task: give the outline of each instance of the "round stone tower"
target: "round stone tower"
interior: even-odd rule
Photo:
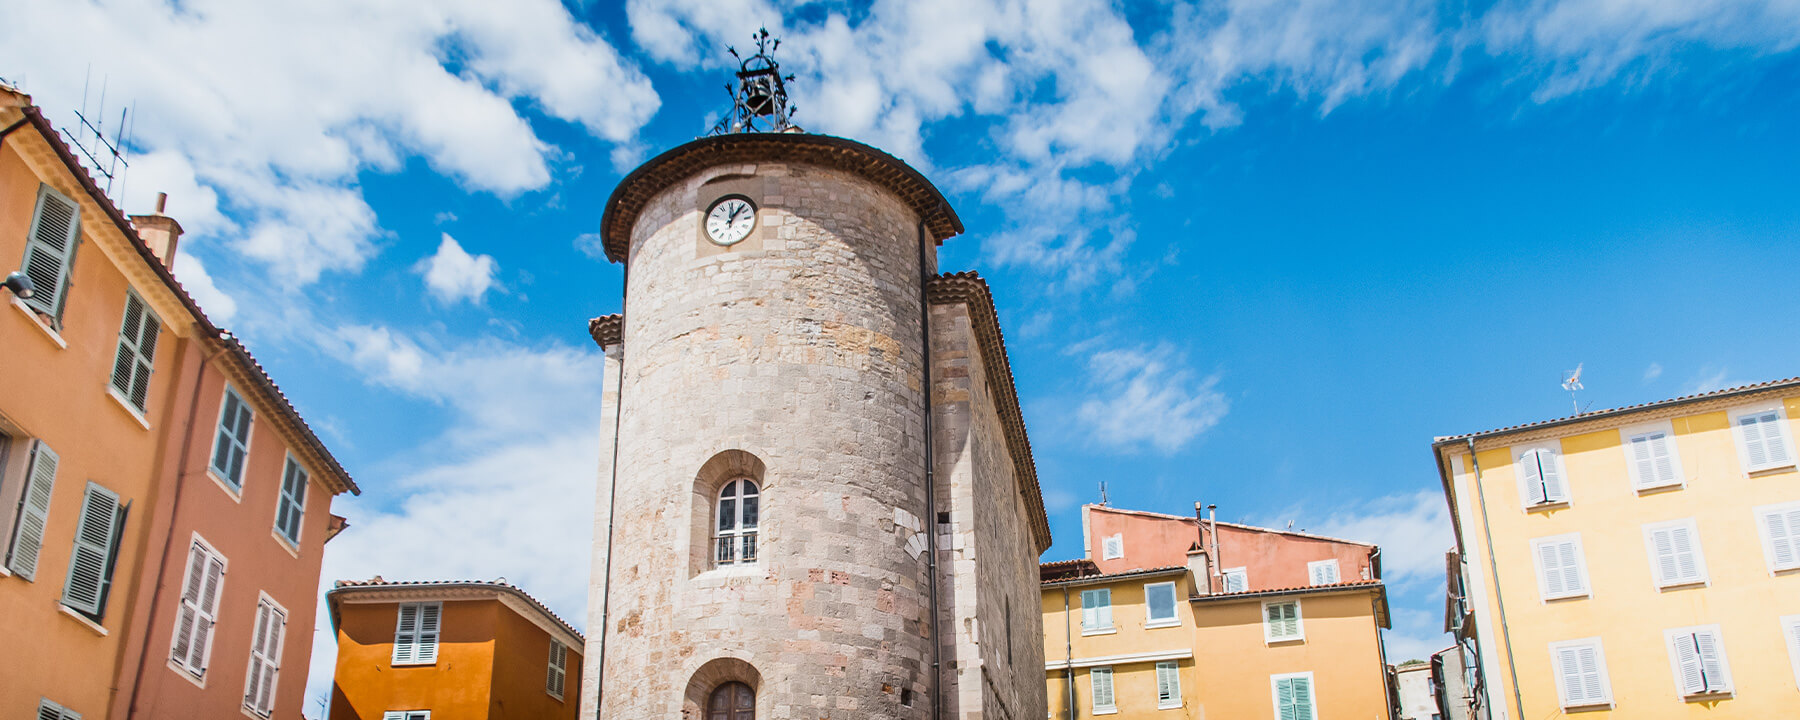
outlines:
[[[587,658],[598,661],[583,705],[597,705],[600,718],[926,718],[935,686],[926,528],[934,521],[926,484],[923,281],[935,271],[935,245],[963,228],[941,193],[905,163],[872,147],[839,138],[801,133],[748,133],[708,136],[649,160],[621,182],[607,204],[601,230],[608,256],[626,266],[624,321],[608,330],[608,455],[602,458],[594,585]]]

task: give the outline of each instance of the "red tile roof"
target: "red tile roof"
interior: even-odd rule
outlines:
[[[334,597],[361,589],[456,589],[460,588],[475,589],[490,589],[513,594],[527,601],[538,611],[578,638],[586,639],[584,634],[551,610],[539,600],[521,588],[501,580],[490,581],[470,580],[388,581],[379,576],[365,580],[335,580],[333,589],[327,593],[327,600],[331,602],[334,622],[336,613]],[[582,648],[575,648],[579,653]]]
[[[1511,433],[1572,423],[1709,399],[1791,387],[1800,387],[1800,377],[1792,377],[1784,379],[1775,380],[1677,397],[1668,399],[1588,412],[1552,419],[1514,425],[1484,431],[1434,438],[1434,446],[1479,437]]]

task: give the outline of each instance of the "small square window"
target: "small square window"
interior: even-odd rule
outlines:
[[[1178,626],[1176,582],[1164,582],[1145,585],[1146,627],[1151,628]]]

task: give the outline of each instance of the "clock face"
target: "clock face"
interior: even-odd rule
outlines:
[[[708,237],[713,243],[723,246],[732,245],[745,239],[756,225],[756,209],[747,198],[740,196],[727,196],[716,201],[707,213],[705,229]]]

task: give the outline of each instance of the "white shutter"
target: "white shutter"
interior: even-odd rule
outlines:
[[[101,615],[112,579],[114,549],[124,517],[124,510],[117,494],[91,481],[87,486],[80,515],[62,600],[62,604],[96,618]]]
[[[1659,585],[1665,586],[1698,583],[1705,580],[1704,563],[1692,523],[1678,523],[1647,527],[1652,563],[1658,578]]]
[[[23,270],[36,288],[31,298],[23,300],[28,306],[54,317],[59,315],[78,239],[79,227],[79,208],[77,203],[45,185],[41,187],[26,247]]]
[[[1671,647],[1678,672],[1677,678],[1683,695],[1691,695],[1705,692],[1706,684],[1699,651],[1693,634],[1680,634],[1672,639]]]
[[[559,699],[563,699],[566,681],[566,669],[567,647],[560,642],[551,639],[548,665],[546,690],[551,695]]]
[[[1771,508],[1759,508],[1761,524],[1766,538],[1770,562],[1773,570],[1782,570],[1800,567],[1800,504]]]
[[[1582,566],[1580,545],[1572,535],[1535,541],[1541,591],[1546,600],[1585,594],[1587,590],[1586,581]]]
[[[1522,455],[1516,464],[1522,473],[1527,493],[1527,505],[1539,505],[1548,501],[1545,490],[1541,464],[1539,458],[1542,451],[1532,450]]]
[[[208,667],[213,628],[216,624],[226,560],[197,538],[192,545],[172,645],[171,658],[197,677],[203,677]]]
[[[81,720],[81,715],[46,698],[40,700],[37,715],[37,720]]]
[[[1234,569],[1223,572],[1224,591],[1229,593],[1234,592],[1243,592],[1247,590],[1247,569]]]
[[[7,568],[23,579],[34,580],[47,522],[59,456],[41,441],[33,441],[31,458],[21,499],[17,525],[7,558]]]
[[[1311,562],[1308,567],[1311,585],[1325,585],[1339,582],[1338,562],[1333,560]]]
[[[396,665],[416,662],[416,649],[418,630],[418,618],[420,605],[415,603],[406,603],[399,606],[393,653],[391,664]]]
[[[1110,602],[1110,589],[1082,590],[1082,617],[1084,630],[1103,630],[1112,628],[1112,610]]]
[[[272,713],[278,684],[281,652],[284,646],[285,624],[285,612],[266,599],[259,602],[255,627],[252,638],[252,648],[246,683],[244,706],[263,717],[269,717]]]
[[[1157,679],[1158,701],[1159,707],[1179,707],[1182,702],[1180,687],[1178,663],[1172,662],[1160,662],[1155,665]]]
[[[1792,450],[1788,447],[1782,425],[1782,414],[1777,410],[1766,410],[1743,415],[1736,418],[1747,472],[1790,464],[1794,461]]]
[[[1103,539],[1103,560],[1118,559],[1123,557],[1123,543],[1122,534],[1114,534]]]
[[[1560,678],[1564,707],[1576,707],[1606,703],[1609,699],[1609,692],[1604,674],[1603,663],[1597,642],[1565,644],[1555,648],[1554,653]]]
[[[1665,430],[1656,430],[1633,436],[1629,439],[1627,452],[1635,474],[1638,488],[1651,488],[1680,483],[1680,477],[1673,449],[1673,440]]]
[[[1097,667],[1090,670],[1091,680],[1091,692],[1094,710],[1108,710],[1115,707],[1115,701],[1113,687],[1113,670],[1109,667]]]
[[[1699,631],[1693,635],[1705,680],[1704,690],[1710,692],[1722,692],[1729,689],[1728,675],[1717,634],[1710,631]]]
[[[1536,455],[1543,482],[1545,502],[1562,502],[1568,499],[1564,479],[1561,473],[1558,455],[1550,450],[1539,450]]]

